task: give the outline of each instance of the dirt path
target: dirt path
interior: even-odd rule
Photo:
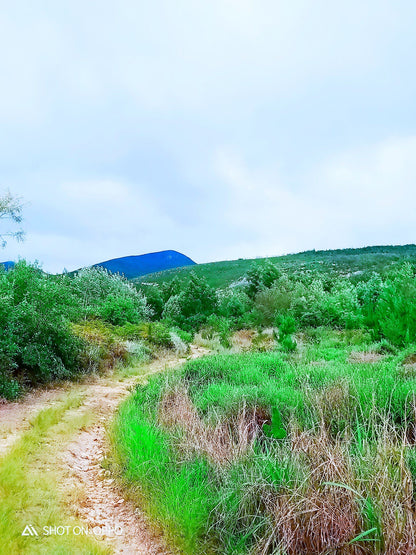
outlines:
[[[123,379],[116,376],[103,377],[77,387],[85,394],[84,402],[77,410],[80,414],[84,412],[94,415],[93,424],[87,429],[80,431],[70,444],[62,446],[62,450],[56,454],[55,464],[59,465],[60,473],[64,478],[59,488],[71,511],[87,528],[105,531],[99,537],[113,553],[162,555],[173,553],[155,531],[141,510],[132,503],[123,499],[108,472],[102,468],[102,461],[108,448],[106,436],[106,425],[111,418],[119,404],[129,393],[133,386],[139,381],[143,382],[147,376],[179,365],[187,360],[171,354],[154,360],[145,367],[144,373]],[[55,403],[65,395],[65,389],[59,388],[29,394],[22,402],[0,405],[0,458],[30,425],[30,420],[41,410]],[[189,358],[198,358],[208,353],[208,349],[192,346]]]
[[[30,428],[30,422],[33,417],[42,410],[57,403],[61,396],[65,394],[66,387],[60,388],[53,388],[42,390],[37,390],[26,395],[22,401],[1,403],[0,400],[0,458],[5,454],[26,429]]]

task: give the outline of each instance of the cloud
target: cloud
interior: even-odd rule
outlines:
[[[56,2],[17,0],[3,10],[0,33],[2,87],[0,93],[0,185],[22,195],[29,204],[25,209],[26,244],[9,246],[1,258],[25,257],[42,259],[46,269],[72,268],[104,258],[174,247],[199,261],[318,248],[413,240],[414,228],[411,216],[415,171],[413,109],[416,79],[408,68],[413,67],[415,2],[362,2],[292,1],[216,0],[206,3],[187,0],[140,3],[130,0],[92,2],[70,1]]]
[[[344,152],[321,163],[300,177],[300,181],[294,184],[277,170],[250,168],[234,155],[223,151],[218,154],[216,164],[218,174],[227,186],[230,194],[228,218],[232,225],[245,230],[250,229],[253,237],[246,245],[253,256],[261,254],[276,254],[312,248],[332,248],[365,245],[375,243],[406,243],[414,241],[416,226],[413,207],[416,201],[416,136],[389,139],[366,148]]]
[[[121,204],[125,203],[129,196],[129,188],[123,183],[104,179],[103,180],[63,183],[60,188],[64,198],[83,203],[87,202],[97,204],[108,204],[113,207],[115,202],[115,204]]]

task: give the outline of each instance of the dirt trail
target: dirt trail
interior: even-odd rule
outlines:
[[[37,413],[46,408],[54,405],[65,392],[66,387],[60,388],[53,388],[41,390],[36,390],[27,395],[21,401],[0,403],[0,458],[8,451],[13,444],[30,425],[30,421]]]
[[[62,446],[62,450],[56,454],[56,461],[64,478],[59,487],[63,498],[71,502],[71,511],[88,528],[105,527],[105,534],[100,538],[114,553],[162,555],[173,553],[164,542],[162,537],[156,533],[141,510],[132,503],[123,499],[108,472],[102,468],[101,463],[108,448],[106,438],[106,424],[111,418],[119,404],[129,393],[135,383],[144,381],[147,376],[179,365],[189,358],[198,358],[208,353],[208,350],[201,347],[191,346],[191,355],[184,359],[171,354],[154,360],[146,366],[144,373],[123,379],[116,376],[102,377],[78,387],[85,393],[84,402],[76,411],[93,413],[95,422],[87,429],[81,430],[69,445]],[[0,458],[30,425],[30,420],[41,410],[57,402],[65,393],[65,389],[59,388],[32,393],[20,402],[0,405]]]

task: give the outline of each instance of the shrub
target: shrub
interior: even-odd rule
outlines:
[[[217,333],[219,337],[221,345],[225,347],[230,347],[231,324],[230,320],[222,316],[212,315],[207,319],[207,327],[212,332],[206,336],[212,338],[215,333]]]
[[[19,396],[21,389],[17,381],[5,375],[0,371],[0,399],[3,398],[7,400],[14,400]]]
[[[387,279],[378,299],[375,314],[378,321],[379,328],[383,336],[396,345],[404,345],[416,341],[416,278],[412,267],[409,263],[405,263],[396,274]]]
[[[143,322],[139,324],[134,324],[128,323],[115,329],[114,332],[117,336],[126,340],[137,340],[135,339],[143,340],[150,345],[155,346],[160,346],[170,348],[172,347],[171,334],[171,330],[169,326],[162,322]]]
[[[174,333],[186,344],[188,345],[192,342],[193,338],[193,334],[185,331],[179,328],[173,328],[172,331]]]
[[[217,301],[214,289],[210,287],[204,278],[200,278],[193,272],[191,272],[189,281],[187,282],[182,291],[171,296],[166,303],[162,316],[170,323],[177,326],[186,331],[197,331],[207,320],[208,316],[215,312],[217,305]]]
[[[161,288],[155,284],[146,286],[142,285],[139,288],[139,290],[146,298],[147,303],[152,312],[152,320],[159,320],[161,319],[165,303],[162,293]]]
[[[134,298],[128,297],[118,297],[115,295],[110,295],[102,304],[100,312],[103,319],[112,324],[121,326],[127,323],[131,323],[134,324],[139,322],[143,316],[143,313],[138,308]]]
[[[80,315],[85,317],[90,316],[109,318],[110,323],[125,321],[137,322],[148,319],[151,315],[151,311],[143,294],[138,290],[122,276],[111,274],[101,267],[96,268],[92,267],[80,271],[72,278],[68,277],[70,289],[76,297]],[[122,313],[125,308],[128,313],[123,318]]]
[[[68,294],[67,290],[61,291],[53,276],[47,276],[36,266],[31,266],[22,261],[0,279],[0,296],[1,300],[0,321],[2,332],[0,339],[1,364],[4,371],[14,375],[18,372],[24,380],[33,383],[68,377],[76,373],[83,345],[81,341],[71,333],[68,321],[65,317],[65,310]]]
[[[225,291],[221,291],[217,294],[218,300],[218,314],[228,320],[232,329],[238,329],[247,325],[247,315],[251,307],[250,299],[248,297],[243,291],[229,289]]]
[[[292,337],[296,330],[296,322],[293,316],[289,315],[285,316],[278,315],[275,322],[279,329],[278,339],[281,346],[284,351],[290,352],[296,350],[297,344]]]
[[[126,361],[129,353],[128,347],[124,341],[117,337],[116,329],[104,322],[97,319],[71,325],[72,329],[75,335],[80,338],[83,342],[84,347],[81,354],[80,361],[80,366],[84,371],[91,372],[103,371],[113,368],[119,361]]]
[[[254,264],[247,273],[247,293],[250,298],[254,298],[260,290],[271,287],[276,280],[280,277],[281,273],[277,266],[270,261],[267,260],[259,264]]]

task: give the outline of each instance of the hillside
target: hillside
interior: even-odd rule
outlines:
[[[0,262],[0,266],[2,266],[6,269],[4,270],[9,270],[9,269],[14,267],[15,263],[16,262],[10,261],[6,261],[4,262]]]
[[[188,257],[174,250],[167,250],[158,252],[150,253],[140,255],[128,256],[109,260],[99,263],[93,265],[93,267],[102,267],[112,273],[118,273],[123,275],[128,279],[133,279],[151,273],[187,266],[192,266],[196,263]]]
[[[250,259],[242,259],[201,264],[191,267],[185,267],[156,272],[137,279],[137,283],[146,282],[162,283],[171,281],[175,276],[186,278],[192,270],[199,276],[204,276],[212,287],[223,288],[244,278],[246,273],[252,265],[261,264],[267,259],[285,269],[294,272],[304,272],[310,270],[317,270],[323,273],[349,274],[371,272],[375,271],[384,272],[391,264],[395,264],[405,260],[410,260],[416,262],[416,245],[410,244],[401,246],[371,246],[353,249],[343,249],[320,251],[315,250],[275,257]]]

